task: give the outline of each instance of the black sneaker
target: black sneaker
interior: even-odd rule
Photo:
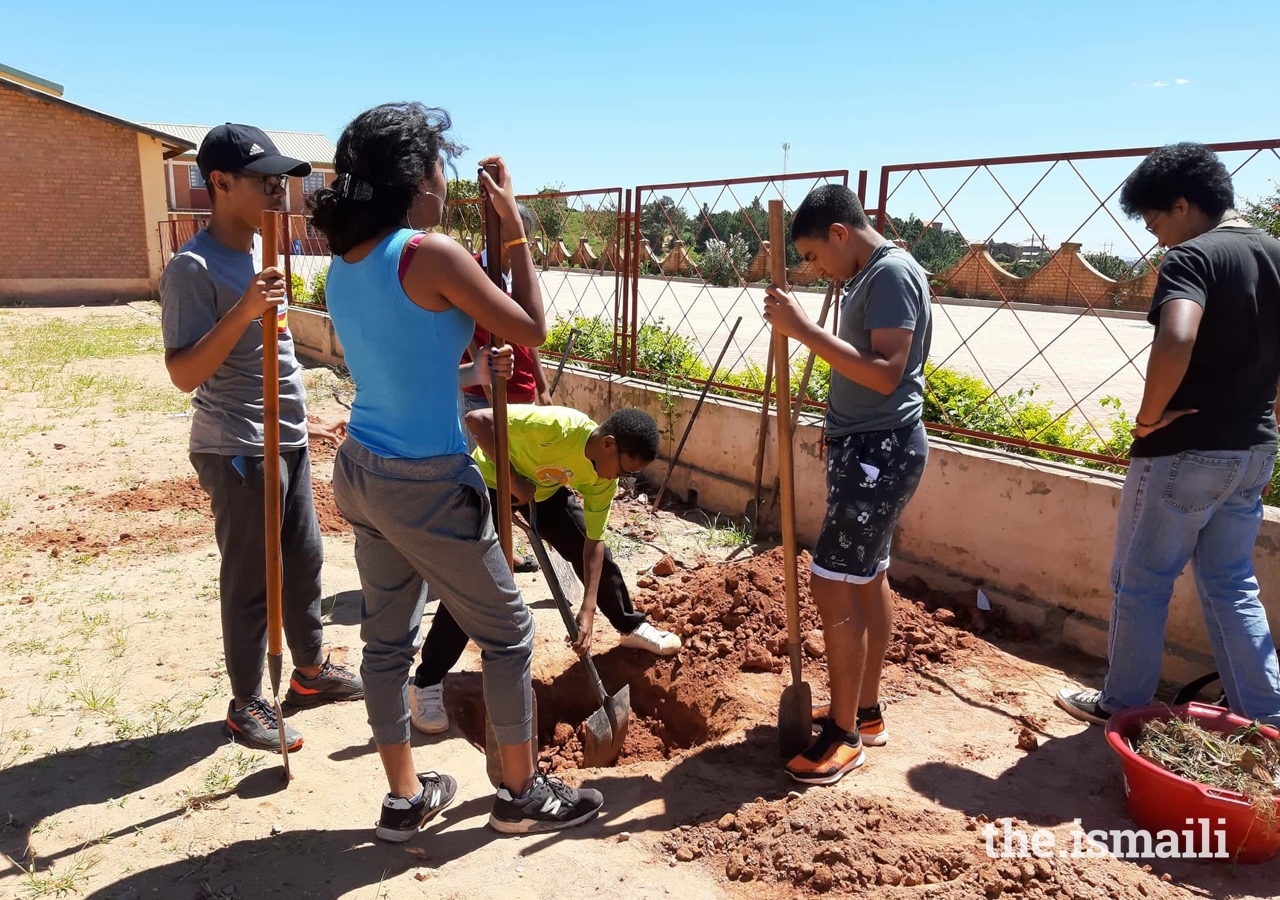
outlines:
[[[280,748],[279,724],[272,704],[259,697],[237,710],[233,699],[230,704],[223,729],[224,735],[244,745],[255,749],[278,752]],[[284,731],[288,751],[292,752],[302,747],[304,738],[285,722]]]
[[[1066,688],[1059,691],[1055,699],[1056,704],[1070,715],[1078,720],[1095,724],[1105,725],[1112,714],[1100,706],[1101,692]]]
[[[588,821],[596,816],[603,804],[603,798],[600,792],[590,789],[574,789],[560,780],[539,773],[526,793],[520,797],[513,796],[505,785],[500,787],[495,798],[488,824],[495,830],[505,834],[523,834],[545,832],[575,827]]]
[[[452,803],[456,795],[457,783],[451,776],[429,772],[416,775],[423,788],[422,795],[416,800],[387,795],[382,803],[380,820],[376,830],[376,836],[384,841],[401,842],[409,840],[428,822]]]
[[[292,674],[284,703],[290,708],[306,708],[329,702],[356,700],[364,698],[363,684],[359,676],[346,668],[332,664],[327,656],[319,673],[313,678],[302,675],[296,668]]]

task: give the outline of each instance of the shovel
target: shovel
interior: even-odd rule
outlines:
[[[264,514],[268,653],[267,658],[283,768],[283,778],[287,786],[291,778],[285,722],[279,699],[283,654],[281,533],[282,511],[280,460],[279,362],[278,340],[280,328],[280,312],[265,313],[262,319],[263,337],[264,481],[265,505]],[[278,262],[279,216],[275,211],[263,211],[261,221],[263,268],[275,266]]]
[[[613,766],[623,751],[631,715],[629,685],[625,685],[613,696],[608,695],[589,653],[582,656],[598,707],[585,721],[583,744],[583,765],[589,768]],[[525,531],[550,588],[571,640],[576,642],[579,634],[578,626],[552,561],[537,531],[536,503],[527,505],[528,525],[519,523]]]
[[[780,703],[778,718],[779,752],[785,759],[804,752],[812,740],[812,695],[810,685],[803,680],[801,653],[795,512],[793,454],[791,435],[790,386],[787,336],[775,330],[771,336],[777,394],[776,411],[778,430],[778,465],[784,557],[784,572],[791,682],[784,690]],[[770,200],[769,205],[771,282],[780,289],[786,287],[785,241],[782,200]]]

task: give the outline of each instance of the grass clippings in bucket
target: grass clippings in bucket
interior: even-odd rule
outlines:
[[[1153,719],[1143,725],[1134,749],[1143,758],[1179,776],[1207,786],[1236,792],[1248,797],[1269,829],[1276,817],[1276,798],[1280,775],[1280,743],[1263,736],[1257,723],[1239,728],[1228,734],[1205,730],[1192,718]]]

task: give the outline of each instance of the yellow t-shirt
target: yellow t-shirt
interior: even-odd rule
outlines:
[[[527,405],[508,406],[508,429],[510,462],[515,471],[536,485],[535,502],[546,500],[561,488],[572,488],[582,496],[587,538],[594,540],[603,540],[613,499],[617,491],[617,480],[600,478],[584,452],[587,440],[598,425],[583,413],[567,407]],[[477,447],[473,454],[488,487],[496,489],[496,471],[493,462]]]

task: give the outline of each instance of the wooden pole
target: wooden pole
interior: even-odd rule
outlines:
[[[513,561],[513,549],[510,465],[507,413],[507,381],[493,374],[489,392],[494,415],[496,488],[498,499],[498,534],[501,546],[509,564]],[[501,224],[491,199],[485,191],[483,208],[486,260],[486,270],[490,279],[499,289],[503,289],[503,274],[501,264]],[[490,332],[490,346],[496,348],[505,344],[502,338]],[[490,166],[490,176],[496,178],[498,169]]]
[[[780,748],[786,755],[808,737],[808,722],[811,718],[810,691],[803,681],[799,608],[794,487],[793,449],[791,435],[789,354],[787,336],[774,328],[772,338],[777,396],[776,413],[778,432],[778,462],[784,559],[784,582],[786,599],[791,685],[784,695],[780,710]],[[771,199],[769,206],[771,282],[785,291],[787,283],[783,201]]]
[[[279,355],[278,343],[281,312],[269,312],[262,316],[263,350],[264,506],[268,665],[273,693],[285,780],[290,779],[285,723],[279,701],[283,646],[281,533],[282,511],[280,460]],[[262,260],[264,269],[277,266],[279,257],[279,215],[273,211],[263,211],[261,222]]]

